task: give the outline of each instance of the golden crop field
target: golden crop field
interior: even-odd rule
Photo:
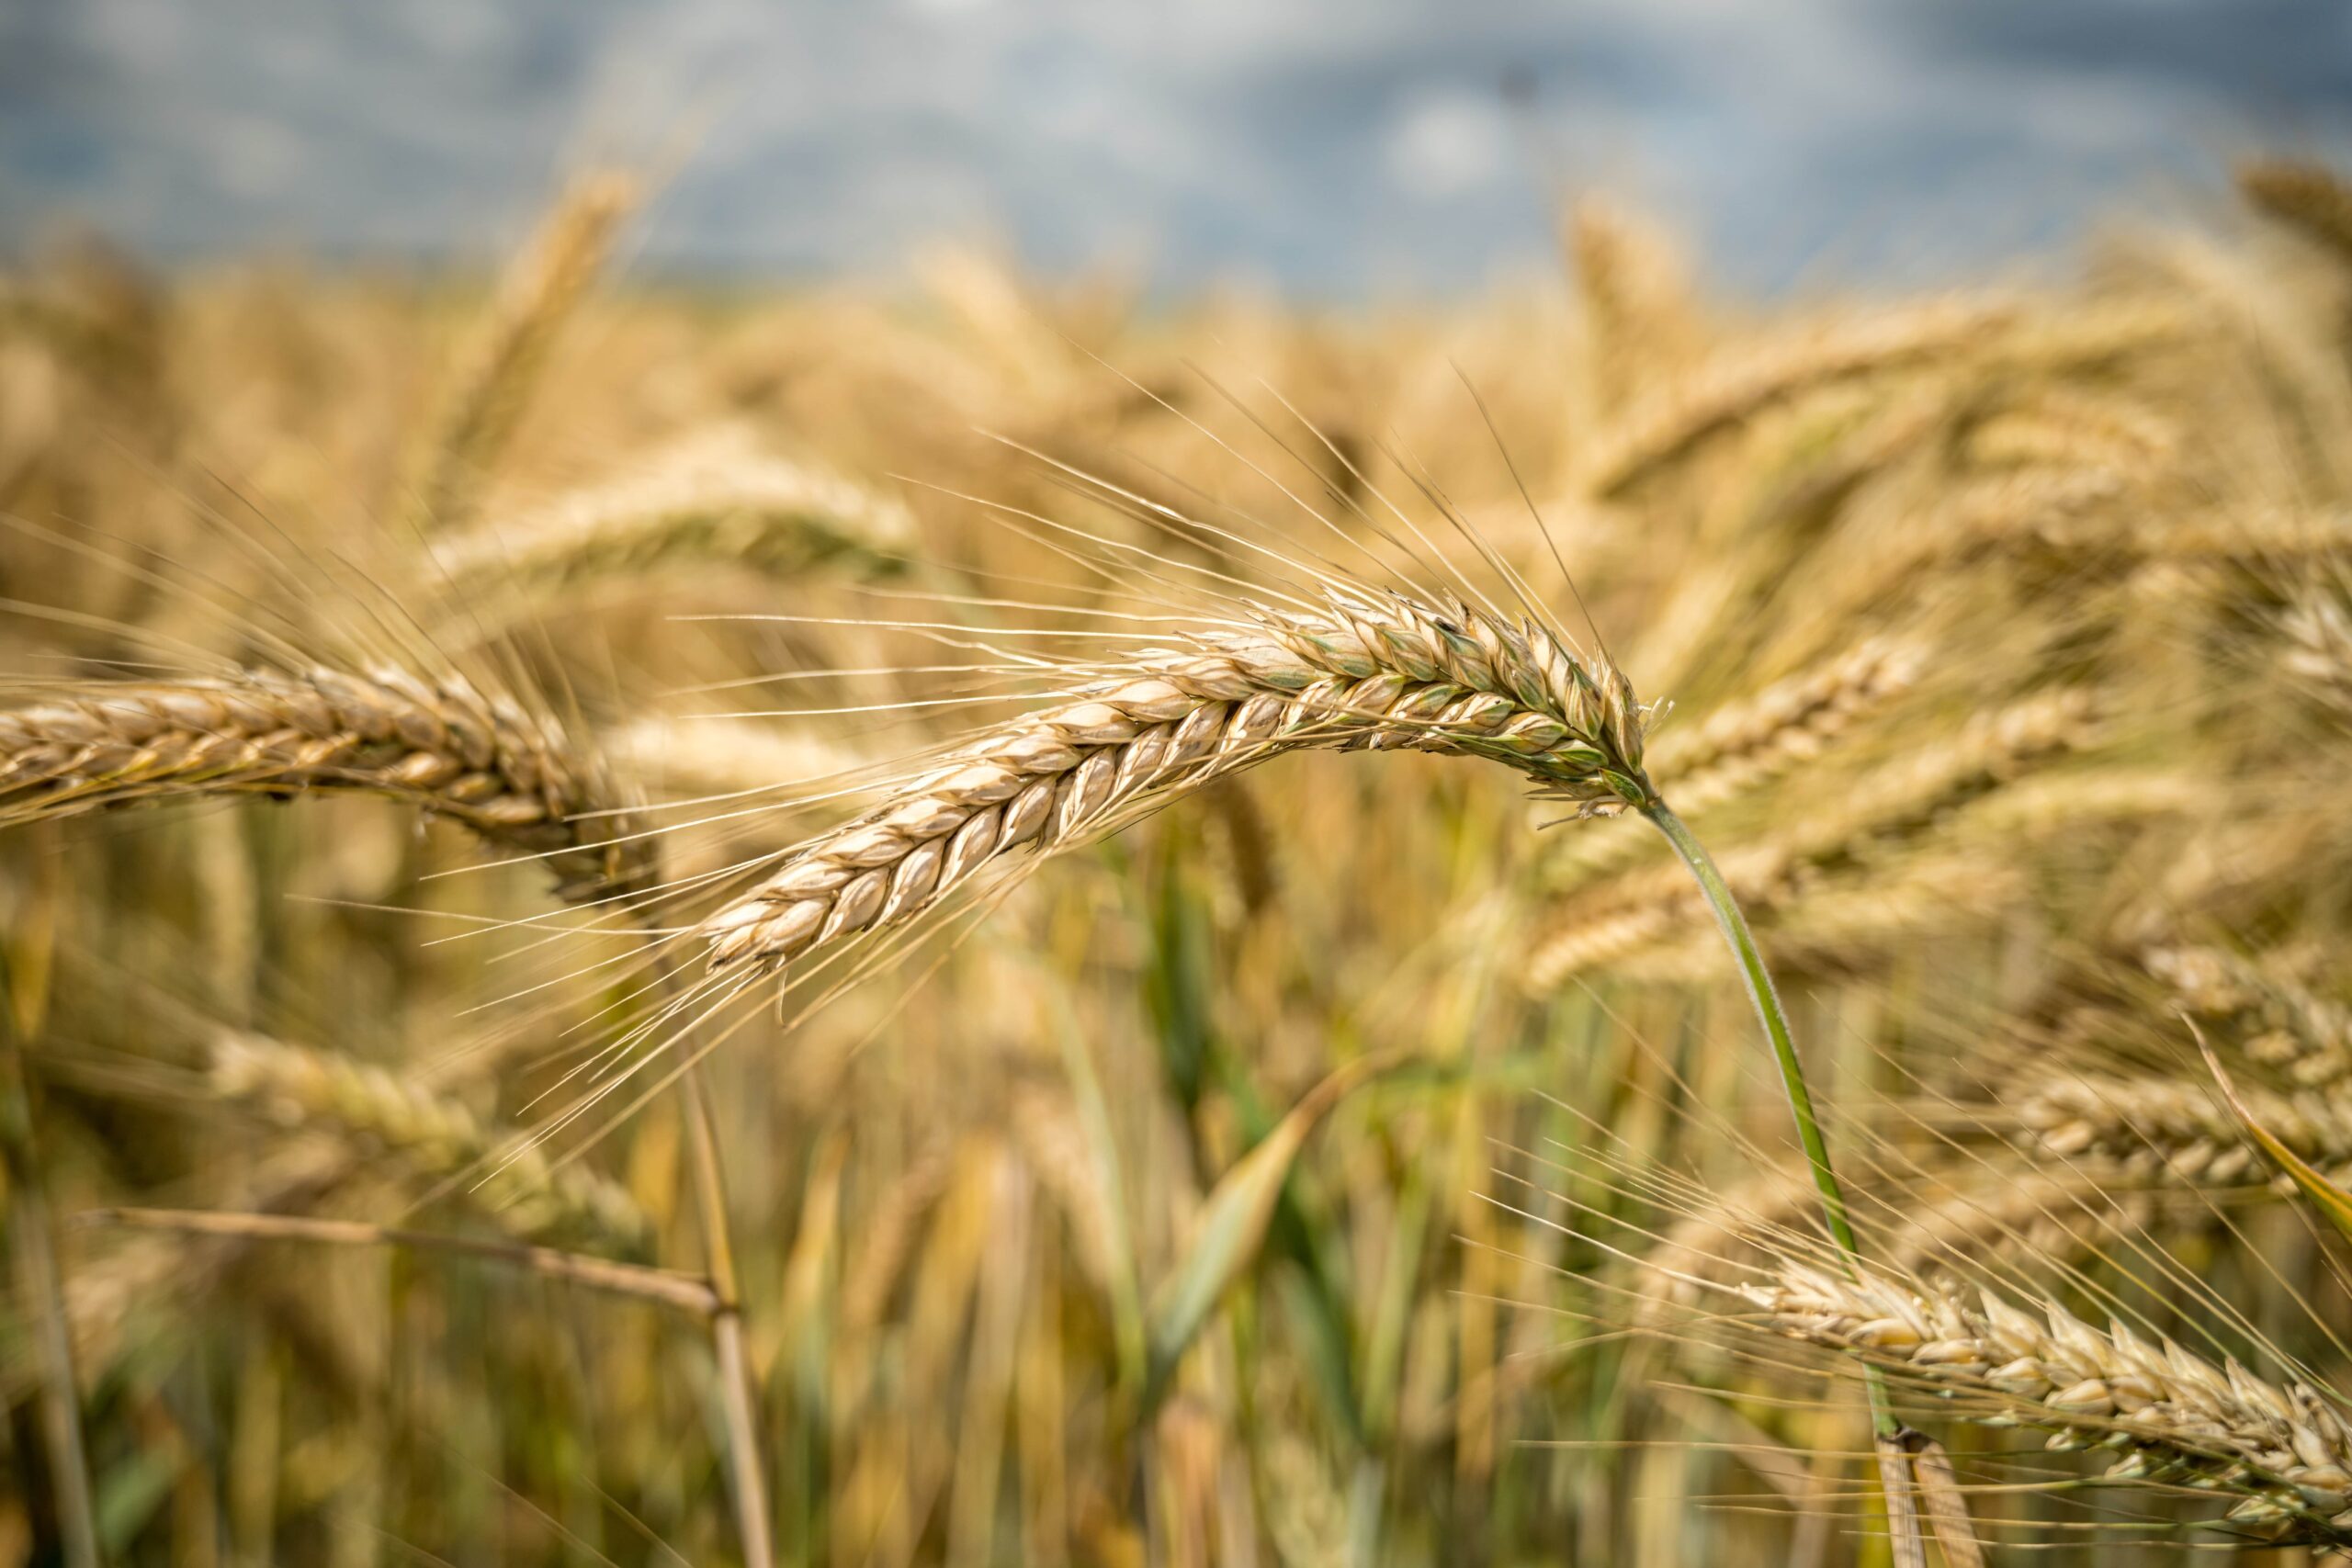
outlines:
[[[2352,1540],[2352,185],[2286,162],[2243,169],[2238,211],[2102,237],[2065,274],[1917,298],[1719,301],[1658,226],[1594,197],[1563,220],[1561,267],[1453,306],[1308,311],[1238,293],[1158,304],[1108,275],[1043,283],[975,249],[926,253],[903,283],[699,291],[635,281],[613,261],[643,193],[617,171],[575,178],[499,277],[471,280],[271,261],[153,276],[89,243],[0,278],[0,871],[6,1219],[0,1564],[1579,1564],[2204,1562],[2216,1547],[2312,1562]],[[1786,1027],[1815,1114],[1796,1122],[1767,1030]],[[1799,1126],[1833,1165],[1851,1236],[1826,1220]]]

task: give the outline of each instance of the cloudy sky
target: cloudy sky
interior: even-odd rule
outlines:
[[[2091,216],[2211,201],[2231,158],[2261,147],[2343,155],[2352,149],[2352,3],[2335,0],[0,0],[0,247],[18,247],[68,214],[160,258],[254,249],[479,258],[511,243],[566,166],[612,154],[670,170],[636,265],[796,276],[894,264],[928,237],[993,234],[1049,269],[1105,258],[1138,261],[1168,289],[1235,276],[1315,299],[1459,288],[1544,253],[1549,192],[1602,186],[1627,194],[1698,238],[1719,278],[1761,291],[1810,281],[1928,277],[1996,255],[2062,247]]]

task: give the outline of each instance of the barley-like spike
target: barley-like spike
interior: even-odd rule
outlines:
[[[2352,1442],[2342,1406],[2333,1395],[2299,1383],[2272,1384],[2231,1360],[2219,1367],[2170,1341],[2154,1345],[2119,1321],[2098,1328],[2049,1303],[2030,1313],[1997,1296],[1867,1272],[1852,1279],[1792,1266],[1771,1281],[1740,1288],[1762,1315],[1755,1326],[1857,1355],[1961,1401],[1961,1411],[1975,1420],[2035,1427],[2053,1434],[2052,1448],[2119,1448],[2125,1456],[2110,1475],[2176,1480],[2237,1496],[2229,1521],[2281,1543],[2352,1546]]]
[[[2084,745],[2092,727],[2092,698],[2081,689],[2062,689],[1975,717],[1954,740],[1927,748],[1873,773],[1838,803],[1838,807],[1768,842],[1744,847],[1722,857],[1724,874],[1745,909],[1766,920],[1831,870],[1878,846],[1915,835],[1956,809],[1993,791],[2035,762]],[[1565,902],[1532,946],[1521,976],[1533,992],[1548,990],[1571,976],[1605,966],[1704,919],[1704,901],[1673,864],[1637,869]]]
[[[526,1235],[563,1230],[584,1231],[639,1248],[651,1232],[643,1212],[623,1189],[576,1164],[552,1168],[536,1145],[515,1148],[513,1135],[487,1126],[464,1105],[414,1078],[399,1077],[387,1067],[248,1033],[223,1035],[212,1047],[209,1083],[214,1091],[292,1129],[331,1125],[348,1134],[372,1139],[431,1176],[458,1176],[480,1167],[486,1206],[508,1227]]]
[[[573,492],[526,515],[482,524],[435,542],[433,560],[451,599],[466,604],[511,588],[554,588],[639,573],[680,561],[730,563],[769,572],[786,572],[828,560],[848,561],[876,576],[897,569],[891,552],[907,548],[914,531],[910,515],[900,502],[824,469],[761,453],[729,431],[660,457],[622,480]]]
[[[481,475],[494,464],[518,421],[547,354],[567,319],[602,265],[616,232],[638,200],[637,183],[625,174],[601,169],[581,175],[563,192],[529,245],[503,279],[495,303],[446,394],[423,490],[427,521],[447,525],[469,515]]]
[[[2026,1087],[2018,1098],[2016,1114],[2028,1150],[2063,1160],[2094,1156],[2117,1161],[2128,1169],[2203,1186],[2262,1185],[2272,1176],[2234,1117],[2203,1085],[2178,1079],[2055,1074]],[[2298,1156],[2338,1178],[2352,1174],[2352,1108],[2341,1091],[2307,1090],[2285,1097],[2247,1088],[2241,1090],[2256,1120]]]
[[[1771,404],[1804,391],[1854,377],[1905,367],[1973,345],[2015,321],[2016,309],[2007,303],[1955,300],[1904,309],[1875,319],[1805,332],[1702,367],[1697,375],[1645,399],[1591,461],[1592,493],[1603,496],[1622,495],[1704,440]]]
[[[1626,680],[1610,666],[1588,663],[1537,626],[1512,626],[1459,603],[1434,609],[1396,594],[1332,595],[1322,615],[1260,614],[1254,626],[1196,634],[1182,646],[1138,654],[1121,673],[1093,685],[1081,699],[1017,718],[944,759],[878,807],[795,853],[766,881],[705,923],[714,967],[748,960],[779,964],[857,931],[903,923],[987,864],[1025,844],[1046,852],[1099,831],[1145,801],[1164,799],[1284,751],[1305,749],[1414,749],[1487,757],[1527,773],[1546,795],[1605,814],[1653,800],[1643,765],[1641,712]]]
[[[2143,956],[2149,972],[2170,986],[2177,1004],[2201,1017],[2231,1023],[2247,1056],[2302,1087],[2317,1089],[2339,1084],[2352,1076],[2352,1007],[2319,995],[2277,968],[2215,947],[2154,948]]]
[[[590,897],[649,882],[650,855],[620,817],[585,815],[605,808],[586,765],[571,756],[560,733],[505,699],[488,696],[455,675],[427,682],[402,671],[381,669],[359,675],[316,668],[300,677],[253,671],[224,678],[99,685],[0,714],[0,827],[144,800],[207,794],[255,793],[287,798],[311,789],[376,793],[407,800],[459,822],[502,850],[546,857],[566,897]]]

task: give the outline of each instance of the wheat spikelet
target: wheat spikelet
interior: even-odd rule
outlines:
[[[877,574],[897,569],[891,554],[911,543],[913,520],[902,504],[818,467],[757,452],[738,433],[722,430],[654,459],[621,479],[563,496],[533,513],[473,527],[435,541],[433,560],[450,598],[467,604],[508,589],[560,589],[594,579],[623,578],[679,562],[727,563],[779,575],[829,561],[842,561]]]
[[[2219,1366],[2168,1341],[2152,1344],[2119,1320],[2096,1328],[2052,1303],[2030,1314],[1996,1294],[1871,1275],[1849,1280],[1795,1265],[1771,1281],[1739,1288],[1762,1315],[1754,1326],[1858,1355],[1917,1378],[1923,1387],[1956,1399],[1962,1414],[1973,1419],[2032,1427],[2052,1433],[2052,1448],[2111,1447],[2124,1450],[2109,1477],[2177,1482],[2236,1496],[2229,1520],[2273,1540],[2352,1545],[2352,1436],[2335,1397],[2301,1383],[2278,1384],[2258,1378],[2232,1358]]]
[[[2082,746],[2089,739],[2092,706],[2088,693],[2067,688],[1973,718],[1953,740],[1922,748],[1899,762],[1876,771],[1841,799],[1838,807],[1769,842],[1747,846],[1720,856],[1724,875],[1751,920],[1765,921],[1808,892],[1824,874],[1891,841],[1911,837],[1962,807],[1994,791],[2033,764]],[[1521,971],[1524,983],[1539,994],[1571,976],[1619,962],[1704,918],[1704,900],[1669,864],[1625,874],[1568,902],[1532,942]]]
[[[615,818],[582,815],[605,808],[586,768],[568,752],[560,732],[453,675],[430,683],[404,671],[382,668],[360,676],[317,668],[300,677],[252,671],[225,678],[95,686],[0,715],[0,826],[133,802],[194,795],[257,793],[285,797],[315,788],[389,795],[453,818],[501,849],[548,859],[566,897],[583,897],[638,886],[649,878],[644,849]]]
[[[2334,254],[2341,261],[2352,264],[2352,188],[2330,170],[2316,164],[2282,160],[2266,160],[2245,164],[2235,172],[2239,189],[2257,209]]]
[[[1865,320],[1816,329],[1724,359],[1644,400],[1590,460],[1590,489],[1602,497],[1621,495],[1710,437],[1779,401],[1842,379],[1911,367],[1961,351],[2015,320],[2015,307],[1996,302],[1950,300],[1905,309]]]
[[[1076,702],[1021,717],[956,752],[867,816],[794,853],[773,877],[705,922],[714,967],[749,959],[775,964],[859,931],[908,921],[985,865],[1026,844],[1046,851],[1107,827],[1119,815],[1285,751],[1306,748],[1419,749],[1491,758],[1528,773],[1547,795],[1605,813],[1651,799],[1642,770],[1641,715],[1624,678],[1606,664],[1589,668],[1550,634],[1530,624],[1517,628],[1461,604],[1432,610],[1401,596],[1333,594],[1321,616],[1260,614],[1254,623],[1193,636],[1182,648],[1143,653]]]
[[[2021,1089],[2014,1112],[2029,1150],[2061,1160],[2093,1156],[2114,1161],[2126,1169],[2211,1187],[2267,1183],[2271,1178],[2238,1122],[2202,1085],[2167,1078],[2057,1074]],[[2352,1107],[2338,1094],[2307,1090],[2285,1097],[2249,1089],[2242,1091],[2256,1120],[2298,1156],[2334,1175],[2352,1174]]]
[[[288,1129],[331,1125],[343,1133],[368,1139],[397,1154],[425,1174],[443,1177],[481,1174],[485,1203],[508,1227],[528,1235],[565,1230],[591,1233],[639,1248],[651,1233],[645,1215],[624,1190],[577,1165],[552,1168],[538,1146],[486,1125],[463,1105],[421,1082],[402,1079],[385,1067],[252,1034],[226,1034],[212,1046],[209,1080],[212,1090],[225,1100],[243,1102]]]
[[[638,200],[637,184],[626,175],[607,170],[585,173],[566,187],[533,240],[504,276],[488,319],[453,378],[437,421],[423,491],[426,520],[442,525],[462,521],[469,514],[481,479],[495,463],[516,424],[552,343],[605,261],[614,235]]]

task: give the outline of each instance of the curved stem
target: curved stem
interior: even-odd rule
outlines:
[[[1699,885],[1735,957],[1754,1008],[1770,1043],[1830,1235],[1848,1262],[1849,1272],[1858,1272],[1860,1252],[1787,1020],[1769,970],[1729,886],[1707,851],[1664,801],[1654,796],[1643,813],[1669,842]],[[1866,1375],[1875,1427],[1883,1438],[1897,1431],[1880,1373],[1874,1368]]]

